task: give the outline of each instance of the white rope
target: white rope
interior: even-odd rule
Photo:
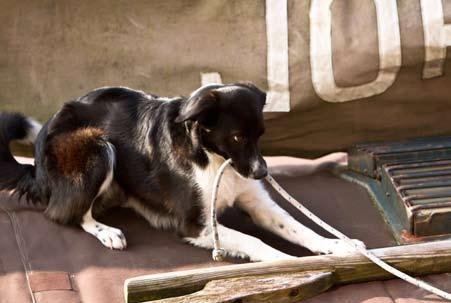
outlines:
[[[316,224],[354,248],[357,251],[388,272],[407,282],[443,298],[451,301],[451,294],[437,288],[421,280],[412,277],[404,273],[383,261],[372,253],[359,245],[342,233],[323,221],[300,203],[290,195],[269,175],[265,178],[269,183],[279,194]],[[221,260],[225,252],[220,248],[219,237],[217,229],[216,213],[215,209],[218,189],[220,180],[227,165],[231,163],[231,158],[223,163],[219,169],[214,182],[213,192],[212,197],[211,224],[214,236],[214,241],[213,260]]]
[[[222,261],[225,255],[225,251],[222,249],[220,247],[219,237],[217,227],[217,222],[216,205],[217,195],[220,183],[219,183],[226,167],[233,161],[229,158],[220,166],[214,180],[213,187],[211,207],[210,213],[211,217],[211,228],[213,232],[213,240],[214,248],[212,253],[212,257],[214,261]]]

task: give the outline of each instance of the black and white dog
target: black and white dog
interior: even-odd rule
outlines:
[[[37,122],[20,114],[0,113],[0,189],[12,190],[46,206],[45,215],[58,222],[79,224],[87,232],[98,238],[107,247],[113,249],[125,249],[126,239],[120,230],[103,224],[95,220],[105,209],[115,206],[131,207],[144,217],[156,228],[173,229],[184,239],[191,244],[209,249],[213,246],[208,214],[214,177],[224,159],[232,158],[233,166],[226,169],[218,195],[218,212],[235,203],[250,215],[256,223],[290,241],[303,246],[317,253],[347,253],[353,250],[339,240],[324,238],[299,223],[273,201],[265,190],[260,180],[267,175],[267,168],[257,143],[264,130],[262,109],[267,95],[251,83],[241,83],[226,85],[207,85],[193,92],[190,97],[163,98],[122,87],[100,88],[64,105],[41,129]],[[230,256],[249,257],[252,261],[282,259],[291,257],[265,244],[258,239],[223,226],[219,225],[220,243]],[[9,141],[29,139],[35,143],[35,166],[16,163],[9,149]]]

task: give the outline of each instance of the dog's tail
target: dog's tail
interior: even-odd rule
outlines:
[[[14,113],[0,112],[0,190],[9,190],[19,194],[20,197],[25,196],[27,200],[34,203],[39,202],[39,196],[35,179],[35,167],[32,165],[19,164],[13,156],[10,149],[10,142],[14,140],[18,140],[35,144],[34,143],[42,126],[38,122],[19,113]]]

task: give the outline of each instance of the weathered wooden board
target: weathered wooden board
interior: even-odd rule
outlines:
[[[330,272],[330,279],[326,286],[319,282],[315,289],[310,288],[307,292],[311,295],[319,293],[334,285],[384,279],[392,278],[393,276],[359,254],[345,256],[337,256],[333,255],[304,257],[293,260],[287,260],[242,264],[160,274],[139,277],[128,279],[125,283],[125,299],[130,303],[158,300],[195,293],[204,289],[204,294],[213,292],[211,283],[206,289],[204,288],[210,281],[223,280],[224,284],[232,283],[230,279],[242,277],[239,281],[245,283],[246,279],[249,279],[248,285],[241,284],[240,289],[249,289],[249,293],[242,292],[242,297],[251,296],[258,276],[268,277],[274,274],[274,284],[277,284],[278,277],[285,273],[302,273],[314,271]],[[451,240],[376,249],[371,251],[377,256],[401,270],[413,275],[421,275],[435,273],[451,272]],[[286,288],[272,289],[273,298],[270,302],[292,302],[286,294]],[[281,295],[275,300],[277,291]],[[181,298],[177,298],[177,302],[183,302]],[[303,286],[299,284],[298,289],[302,290]],[[220,285],[222,281],[218,281],[215,286]],[[219,301],[213,302],[234,302],[233,301]],[[160,302],[176,302],[164,300]],[[203,295],[201,291],[196,295]]]
[[[203,290],[185,296],[152,301],[158,303],[196,303],[200,302],[205,303],[230,303],[239,302],[243,303],[260,302],[279,302],[281,303],[297,301],[311,297],[317,294],[319,290],[324,291],[333,286],[333,280],[332,273],[325,271],[318,271],[314,272],[303,272],[287,273],[276,275],[266,275],[215,280],[208,282]]]

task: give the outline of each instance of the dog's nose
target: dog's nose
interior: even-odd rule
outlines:
[[[262,161],[255,161],[257,162],[253,165],[250,177],[254,179],[261,179],[267,176],[268,173],[267,168],[266,162],[264,160]]]

